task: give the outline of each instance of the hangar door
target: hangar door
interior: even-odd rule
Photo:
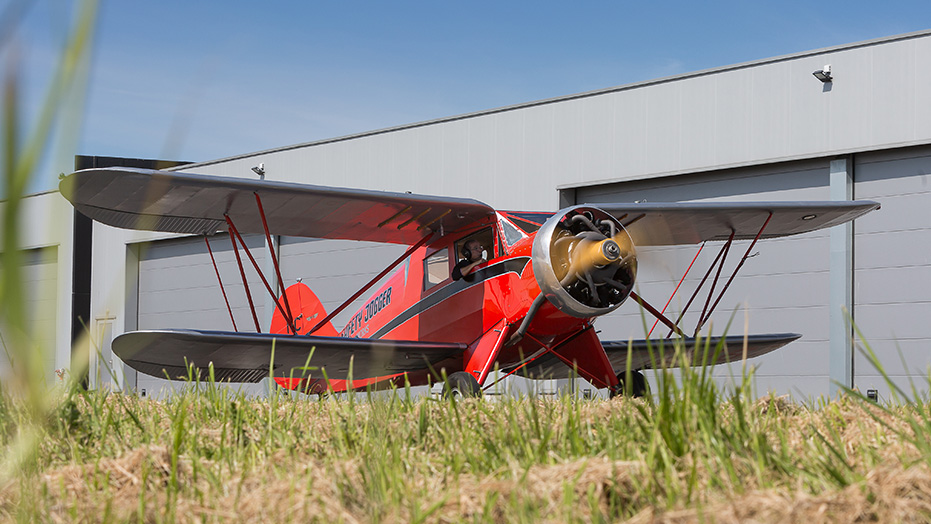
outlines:
[[[931,360],[931,330],[927,327],[931,313],[931,220],[931,147],[920,147],[887,152],[858,155],[855,164],[855,198],[880,201],[882,208],[858,220],[855,225],[855,255],[854,320],[892,380],[911,397],[913,384],[920,391],[927,392],[929,388],[927,376]],[[863,392],[875,388],[882,399],[888,399],[891,389],[874,366],[858,350],[854,363],[855,385]]]
[[[42,351],[44,364],[47,374],[45,378],[48,384],[54,384],[58,380],[54,372],[57,328],[57,262],[58,248],[52,247],[33,249],[23,251],[21,280],[23,284],[23,304],[25,313],[26,327],[29,331],[34,346],[29,351]],[[4,324],[0,328],[0,332],[3,352],[0,356],[0,379],[8,379],[10,375],[10,357],[14,355],[14,348],[10,347],[13,338],[9,326]]]
[[[732,335],[795,332],[804,335],[801,339],[776,352],[752,361],[757,366],[756,385],[758,395],[772,391],[802,396],[827,394],[829,385],[829,233],[824,230],[807,234],[759,242],[702,332],[717,335]],[[574,202],[583,203],[646,201],[650,202],[766,200],[789,201],[830,199],[828,160],[785,163],[767,166],[604,185],[576,189]],[[637,284],[639,294],[658,309],[662,309],[699,249],[699,245],[672,247],[638,247],[639,264]],[[603,340],[642,339],[652,328],[654,320],[631,300],[613,313],[597,320],[595,326]],[[706,244],[666,312],[666,316],[675,320],[722,247],[723,241]],[[688,309],[681,325],[691,335],[703,309],[710,284],[714,277],[713,272],[703,290]],[[749,246],[749,240],[733,243],[716,290],[720,290]],[[740,376],[740,365],[718,367],[716,373],[723,379]],[[659,323],[650,338],[664,338],[669,330]]]
[[[138,261],[136,311],[127,315],[136,319],[135,329],[184,328],[233,331],[233,326],[203,237],[186,237],[136,245]],[[238,330],[254,332],[255,328],[236,258],[228,236],[217,234],[210,242]],[[261,329],[269,329],[264,315],[267,292],[251,264],[240,249],[240,254],[256,308]],[[182,384],[136,373],[136,389],[141,393],[144,389],[147,396],[160,396]],[[264,236],[246,236],[245,240],[257,262],[262,266],[266,257]],[[260,395],[264,390],[263,384],[245,384],[242,390]]]

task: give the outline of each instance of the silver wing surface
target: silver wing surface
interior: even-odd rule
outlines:
[[[590,205],[610,213],[626,226],[635,245],[664,245],[693,244],[705,241],[727,240],[733,230],[735,240],[752,239],[762,230],[761,239],[774,238],[803,233],[842,224],[880,207],[879,203],[871,201],[812,201],[808,202],[684,202],[662,203],[599,203]]]
[[[105,224],[123,228],[210,235],[227,229],[226,216],[242,233],[262,233],[264,229],[255,196],[260,196],[270,230],[279,235],[375,241],[411,245],[433,231],[453,232],[496,216],[492,207],[476,200],[385,192],[128,168],[79,170],[60,182],[61,193],[83,214]],[[825,202],[657,203],[601,203],[593,205],[615,216],[628,227],[635,243],[639,245],[693,244],[708,240],[726,240],[733,230],[736,240],[754,238],[769,219],[760,238],[773,238],[812,231],[846,222],[880,207],[878,203],[869,201],[839,202]]]
[[[204,379],[209,365],[213,363],[215,379],[236,382],[258,382],[268,376],[271,368],[274,377],[292,378],[324,378],[320,369],[325,369],[328,379],[346,379],[351,372],[353,378],[360,379],[441,367],[444,360],[459,357],[468,347],[464,344],[416,342],[352,338],[188,330],[155,330],[130,332],[121,335],[112,341],[112,350],[121,360],[140,372],[160,378],[182,379],[188,376],[188,365],[200,368],[196,378]],[[303,371],[306,365],[318,369],[307,372]],[[271,355],[274,340],[274,361]]]
[[[129,168],[109,168],[78,171],[64,178],[60,184],[61,193],[83,214],[102,223],[121,228],[208,235],[227,230],[227,215],[241,233],[264,233],[264,228],[255,195],[260,197],[270,231],[277,235],[372,241],[412,245],[434,231],[452,232],[495,216],[495,211],[486,204],[470,199],[437,197],[400,193],[352,189]]]
[[[689,358],[692,366],[711,365],[740,362],[744,355],[745,336],[740,335],[723,337],[686,338],[679,340],[663,340],[605,341],[601,342],[615,372],[619,373],[627,369],[628,347],[630,348],[630,369],[635,371],[657,367],[681,367],[682,361],[676,359],[676,347],[680,348]],[[751,335],[746,337],[746,358],[754,358],[776,350],[798,339],[802,335],[791,333]],[[554,355],[548,353],[535,360],[519,373],[534,378],[570,378],[573,371]],[[715,351],[720,345],[720,349],[715,356]],[[510,368],[502,368],[506,373]]]
[[[746,358],[754,358],[776,350],[800,338],[801,334],[789,333],[752,335],[738,335],[722,337],[684,338],[679,347],[688,354],[692,366],[727,364],[741,361],[744,355],[744,345],[746,341]],[[602,341],[602,345],[616,371],[626,370],[627,366],[628,346],[631,352],[631,370],[648,369],[665,365],[678,367],[682,363],[676,361],[676,345],[681,342],[670,339],[664,341],[660,352],[660,340],[636,340],[631,343],[624,341]],[[719,349],[716,360],[714,357],[716,349]]]

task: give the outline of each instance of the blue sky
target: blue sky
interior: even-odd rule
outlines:
[[[105,0],[101,3],[79,136],[49,159],[36,188],[52,187],[55,173],[70,170],[69,160],[73,153],[200,161],[414,122],[914,31],[931,28],[931,1],[799,1],[515,2],[392,1],[220,2]],[[25,114],[27,120],[41,101],[75,3],[64,0],[35,0],[19,23],[15,35],[4,39],[1,59],[15,46],[21,56]],[[0,1],[0,14],[12,4]]]

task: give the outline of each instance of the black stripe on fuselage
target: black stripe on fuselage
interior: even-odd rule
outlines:
[[[515,257],[482,268],[440,289],[419,301],[397,316],[376,332],[371,338],[380,338],[410,319],[432,307],[473,286],[480,285],[486,281],[510,273],[515,273],[520,276],[530,261],[530,257]]]

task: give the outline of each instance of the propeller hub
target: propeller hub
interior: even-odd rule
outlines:
[[[621,305],[632,292],[637,270],[636,251],[630,236],[624,227],[615,217],[593,206],[583,205],[563,209],[548,220],[536,233],[532,255],[535,278],[545,297],[562,312],[574,317],[589,318],[609,313]]]
[[[619,259],[621,254],[620,246],[612,239],[607,239],[601,243],[601,253],[606,261],[607,263],[613,262]]]
[[[587,244],[584,248],[585,257],[587,258],[588,265],[602,267],[617,261],[621,258],[621,249],[617,242],[609,238],[597,241],[583,241],[582,245]]]

